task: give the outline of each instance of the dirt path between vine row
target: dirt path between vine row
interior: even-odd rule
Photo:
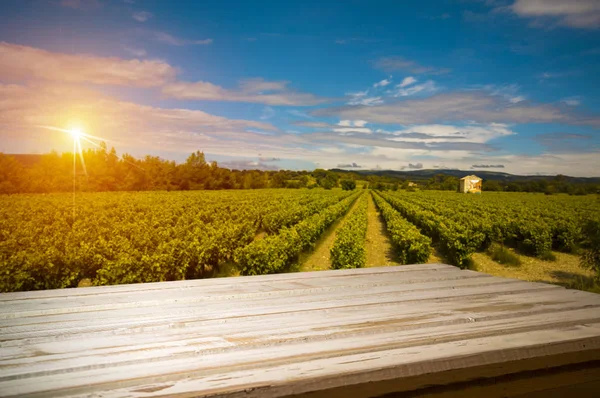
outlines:
[[[316,243],[314,249],[306,253],[302,253],[299,260],[300,268],[299,266],[300,271],[313,271],[330,269],[331,262],[330,257],[330,252],[336,237],[335,231],[344,225],[346,219],[354,211],[358,204],[359,200],[357,199],[346,214],[331,225],[322,235]],[[366,191],[364,194],[368,194]]]
[[[365,244],[367,257],[366,263],[366,267],[401,265],[397,260],[395,252],[388,233],[382,216],[376,207],[371,194],[369,194],[368,201],[368,224],[366,240]]]

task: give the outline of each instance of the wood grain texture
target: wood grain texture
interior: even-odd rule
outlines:
[[[435,388],[569,366],[575,366],[551,377],[554,383],[540,382],[540,388],[515,376],[507,382],[520,394],[530,394],[542,389],[561,391],[573,383],[575,373],[589,388],[600,382],[598,362],[600,358],[600,295],[554,286],[495,277],[442,264],[404,266],[244,277],[0,294],[0,396],[65,396],[150,397],[161,396],[278,397],[302,394],[308,396],[378,396],[400,391],[443,397]],[[466,386],[464,391],[485,392],[485,396],[495,396],[488,383]],[[454,388],[449,391],[456,396],[461,396]]]

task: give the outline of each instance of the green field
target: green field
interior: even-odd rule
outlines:
[[[583,239],[581,228],[586,219],[600,219],[600,201],[596,195],[578,196],[513,193],[489,193],[469,195],[437,191],[393,191],[378,192],[362,189],[351,191],[314,189],[308,190],[265,189],[261,190],[121,193],[77,193],[74,206],[71,194],[0,196],[0,291],[32,290],[95,285],[165,281],[233,275],[248,275],[334,268],[345,268],[440,261],[500,275],[593,289],[590,272],[579,266],[577,254]],[[490,250],[498,245],[520,259],[521,265],[503,265],[493,260]]]

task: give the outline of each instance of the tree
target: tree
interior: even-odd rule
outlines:
[[[356,183],[354,180],[346,179],[345,179],[340,181],[341,186],[343,190],[350,191],[355,189],[356,187]]]
[[[329,190],[335,187],[335,183],[332,179],[328,178],[325,178],[321,180],[320,179],[319,184],[320,186],[327,190]]]
[[[317,179],[317,183],[322,187],[326,189],[331,189],[337,186],[338,176],[335,172],[327,171],[321,169],[317,169],[313,174]]]
[[[21,164],[16,161],[13,157],[0,153],[0,193],[15,193],[19,192],[23,183],[21,176],[23,175],[23,168]]]

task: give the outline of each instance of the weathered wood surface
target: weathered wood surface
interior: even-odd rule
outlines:
[[[556,286],[495,277],[440,264],[419,265],[116,286],[0,294],[0,396],[59,396],[146,397],[170,395],[192,396],[273,397],[301,394],[312,396],[375,396],[397,391],[434,391],[440,386],[477,379],[496,380],[510,376],[507,382],[523,395],[538,390],[515,375],[531,372],[553,372],[550,377],[533,373],[531,379],[542,377],[548,391],[559,391],[577,380],[581,386],[600,386],[599,368],[594,362],[600,360],[600,295],[561,288]],[[472,395],[494,396],[482,382]]]

